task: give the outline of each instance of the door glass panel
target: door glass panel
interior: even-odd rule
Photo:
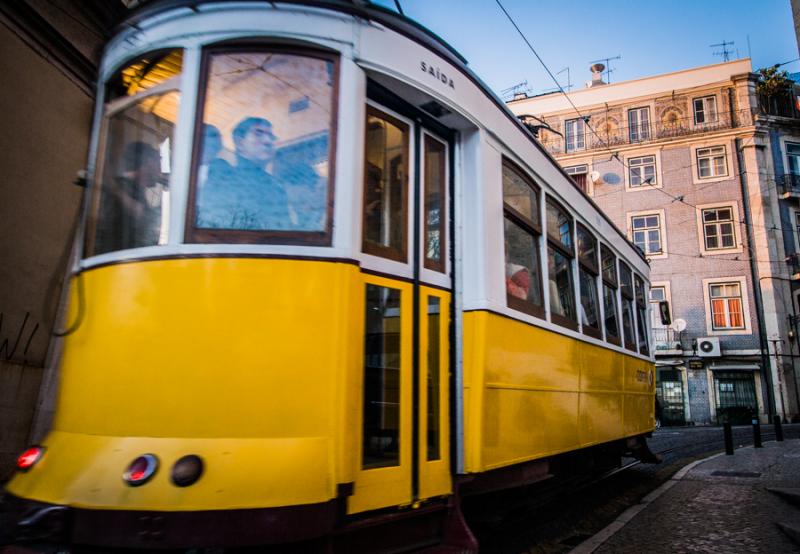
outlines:
[[[364,468],[399,466],[400,414],[400,349],[401,343],[400,290],[367,284],[366,291],[364,378],[364,398],[363,409],[364,419],[362,464]]]
[[[428,296],[428,353],[427,404],[428,408],[427,419],[427,457],[428,461],[440,459],[440,375],[440,334],[439,330],[440,320],[440,298],[432,296]]]
[[[424,247],[426,268],[444,272],[445,232],[445,178],[446,150],[445,145],[425,134],[424,147],[425,187],[425,240]]]
[[[408,154],[409,131],[408,126],[397,120],[368,107],[366,128],[365,179],[363,225],[363,251],[371,254],[406,262],[407,196]]]

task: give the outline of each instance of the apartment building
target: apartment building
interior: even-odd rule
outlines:
[[[749,58],[613,84],[602,83],[602,65],[593,66],[593,80],[580,90],[513,99],[508,107],[529,126],[574,181],[644,251],[651,264],[651,304],[667,299],[672,309],[673,324],[662,325],[656,308],[651,319],[657,363],[658,391],[665,424],[710,424],[724,421],[748,422],[754,412],[765,422],[772,413],[788,418],[798,415],[798,380],[796,375],[798,292],[793,284],[792,253],[800,251],[800,120],[795,112],[768,113],[759,102],[757,83]]]

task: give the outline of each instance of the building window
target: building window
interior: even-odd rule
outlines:
[[[597,281],[599,272],[597,239],[584,227],[578,223],[577,228],[577,235],[579,270],[581,320],[585,334],[598,338],[603,338],[600,326],[600,320]]]
[[[724,146],[714,146],[716,147],[698,148],[696,152],[698,175],[699,178],[709,178],[723,176],[727,176],[727,170],[726,151]]]
[[[619,345],[620,341],[618,318],[618,311],[617,290],[618,286],[616,262],[616,258],[611,250],[604,245],[601,245],[601,267],[603,287],[603,300],[605,321],[606,341]]]
[[[505,271],[507,306],[541,318],[545,317],[543,298],[539,248],[541,235],[539,191],[523,173],[509,162],[503,161],[503,182],[505,245]]]
[[[733,211],[731,207],[726,207],[722,208],[714,208],[702,210],[703,228],[705,247],[706,250],[724,249],[734,248],[736,244],[735,229],[733,219]]]
[[[645,141],[650,139],[650,132],[649,109],[650,108],[645,107],[628,110],[629,136],[630,142],[638,142]]]
[[[800,144],[790,143],[786,143],[786,147],[788,166],[788,173],[792,175],[800,175]]]
[[[694,107],[694,120],[695,124],[702,124],[713,123],[717,121],[716,98],[715,96],[707,96],[709,97],[698,98],[694,99],[693,103]]]
[[[585,124],[583,119],[573,119],[565,121],[565,130],[566,152],[570,152],[585,149]]]
[[[631,218],[631,226],[634,244],[641,249],[644,254],[663,254],[662,244],[660,214],[649,214],[647,215],[635,216]]]
[[[800,211],[794,211],[795,220],[795,224],[796,238],[797,243],[796,247],[795,252],[800,252]]]
[[[629,187],[639,187],[645,185],[654,185],[657,183],[656,176],[656,166],[655,155],[632,158],[628,159],[629,175]]]
[[[712,328],[714,330],[745,329],[741,287],[740,282],[730,282],[726,283],[709,283],[709,292],[711,308]]]
[[[587,163],[582,165],[574,166],[564,168],[565,172],[568,174],[583,192],[588,194],[588,183],[587,179],[588,173],[588,167]]]
[[[634,296],[632,270],[624,263],[620,261],[620,289],[622,305],[622,318],[625,347],[630,350],[636,351],[634,328]]]
[[[575,307],[574,284],[572,266],[572,261],[575,256],[572,235],[572,219],[565,210],[549,198],[546,204],[547,228],[547,244],[549,279],[548,285],[549,289],[551,320],[556,323],[574,329],[578,328]]]

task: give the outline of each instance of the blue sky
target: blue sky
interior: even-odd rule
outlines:
[[[748,56],[748,35],[754,69],[799,58],[789,0],[500,0],[553,73],[569,67],[572,84],[581,88],[590,78],[589,61],[621,55],[623,59],[612,61],[611,81],[615,82],[721,62],[722,58],[712,53],[721,50],[708,45],[734,40],[731,59]],[[465,56],[473,70],[496,92],[526,80],[535,95],[556,86],[513,28],[494,0],[399,0],[406,16],[416,20],[443,38]],[[796,61],[783,67],[790,72],[800,72],[800,62]],[[379,4],[394,9],[394,0],[375,0]],[[566,71],[558,76],[562,85],[566,86]]]

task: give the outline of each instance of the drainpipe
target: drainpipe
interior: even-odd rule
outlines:
[[[754,243],[747,185],[747,176],[745,172],[742,150],[742,142],[741,138],[736,138],[735,143],[738,171],[740,182],[744,216],[750,254],[749,258],[759,330],[759,340],[761,353],[762,373],[767,384],[767,406],[770,419],[776,411],[773,387],[765,333],[765,323],[760,282],[754,252]]]

